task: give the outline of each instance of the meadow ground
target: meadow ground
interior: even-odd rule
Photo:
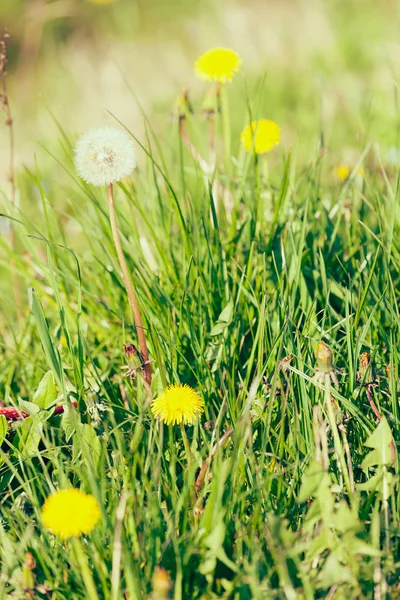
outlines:
[[[129,101],[141,118],[139,133],[116,112],[108,113],[103,122],[128,136],[120,172],[113,186],[73,156],[83,126],[65,126],[59,114],[35,159],[17,171],[14,190],[5,180],[2,193],[0,357],[0,421],[1,561],[0,598],[179,600],[224,598],[238,600],[400,598],[399,515],[399,330],[400,231],[398,198],[400,155],[397,64],[398,46],[388,40],[398,17],[393,2],[383,2],[379,11],[368,1],[362,16],[356,2],[335,11],[314,23],[328,24],[325,50],[302,55],[303,65],[274,64],[266,76],[246,75],[246,60],[229,82],[199,81],[193,93],[179,95],[152,118],[138,105],[134,89]],[[138,297],[150,360],[143,370],[133,344],[144,349],[130,310],[129,277]],[[244,137],[240,134],[249,121],[272,118],[281,128],[279,143],[274,129],[258,129]],[[6,131],[1,156],[9,156]],[[116,156],[101,155],[108,168]],[[121,263],[126,260],[129,276],[122,277]],[[11,91],[19,86],[9,76]]]

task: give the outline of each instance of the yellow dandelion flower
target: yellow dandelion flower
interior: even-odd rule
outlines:
[[[99,522],[101,514],[99,503],[92,495],[83,493],[78,489],[66,489],[58,491],[47,498],[42,508],[42,521],[45,527],[62,539],[88,534],[95,526]]]
[[[193,424],[198,417],[204,410],[204,403],[195,390],[188,385],[170,385],[152,402],[151,409],[154,416],[168,425],[179,424]]]
[[[221,83],[225,83],[231,81],[235,73],[239,71],[242,62],[237,53],[230,49],[226,48],[216,48],[208,50],[195,61],[195,72],[198,77],[205,81],[215,81]]]
[[[257,154],[262,154],[270,151],[279,143],[281,134],[279,126],[274,121],[264,119],[257,121],[252,121],[249,125],[245,127],[241,134],[241,141],[242,145],[247,152],[251,151],[254,143],[254,149]]]
[[[339,181],[344,182],[347,180],[351,173],[353,169],[353,167],[345,164],[341,164],[335,168],[335,174],[336,176]],[[356,176],[357,175],[362,177],[364,173],[362,167],[359,167],[356,172]]]

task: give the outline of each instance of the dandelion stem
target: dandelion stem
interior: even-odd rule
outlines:
[[[223,132],[224,141],[225,159],[225,166],[228,171],[230,167],[231,153],[231,141],[230,120],[229,107],[227,93],[224,85],[219,86],[219,91],[221,103],[222,118]]]
[[[85,586],[88,600],[99,600],[99,599],[95,585],[88,563],[86,556],[81,543],[78,538],[71,538],[71,542],[76,559],[79,565]]]
[[[180,425],[183,441],[185,449],[186,456],[188,464],[190,463],[191,459],[191,452],[190,447],[185,428],[183,422],[181,422]]]
[[[109,183],[108,189],[109,214],[114,243],[122,272],[124,282],[132,312],[137,332],[139,344],[139,348],[144,360],[145,381],[147,385],[147,391],[150,395],[151,375],[151,367],[148,354],[146,337],[138,301],[134,288],[129,270],[122,247],[120,235],[117,220],[114,199],[113,183]]]
[[[325,386],[325,407],[327,411],[328,420],[331,428],[338,465],[342,473],[349,497],[350,504],[353,504],[353,492],[343,450],[341,444],[332,404],[330,389],[330,381],[329,377],[326,377]]]

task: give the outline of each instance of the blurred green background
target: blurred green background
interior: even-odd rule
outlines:
[[[195,101],[201,101],[206,86],[194,78],[192,62],[204,50],[217,45],[229,46],[238,51],[243,60],[242,74],[230,85],[231,109],[239,131],[246,119],[246,90],[251,96],[261,76],[266,74],[262,108],[263,116],[275,119],[282,126],[285,144],[297,144],[306,160],[309,151],[316,147],[322,129],[339,162],[358,155],[367,142],[378,142],[386,149],[399,143],[399,117],[397,102],[400,67],[400,3],[396,0],[52,0],[0,0],[0,30],[10,32],[9,88],[15,122],[17,164],[33,165],[35,153],[39,152],[39,163],[50,161],[40,151],[38,142],[54,149],[56,129],[49,110],[67,131],[77,134],[90,127],[113,122],[107,111],[111,111],[129,127],[140,132],[142,118],[134,94],[161,136],[170,123],[169,114],[174,99],[182,88],[188,86]],[[0,126],[0,188],[6,181],[8,150],[5,127]]]

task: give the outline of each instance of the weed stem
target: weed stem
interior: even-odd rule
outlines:
[[[139,344],[139,348],[144,361],[144,365],[145,381],[147,385],[147,391],[150,395],[151,375],[151,367],[149,360],[146,337],[142,319],[138,300],[134,288],[129,270],[122,247],[115,209],[113,184],[109,183],[108,190],[109,214],[114,243],[122,272],[124,282],[132,312],[137,332]]]

